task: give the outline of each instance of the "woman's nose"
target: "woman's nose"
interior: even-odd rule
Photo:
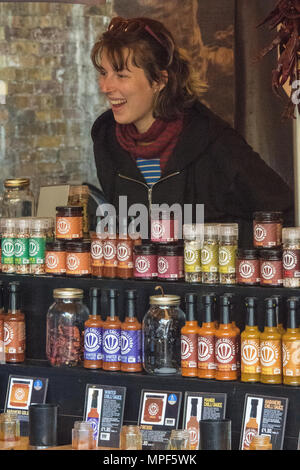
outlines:
[[[108,93],[113,90],[113,79],[110,77],[107,76],[103,77],[104,76],[100,77],[99,82],[100,90],[104,93]]]

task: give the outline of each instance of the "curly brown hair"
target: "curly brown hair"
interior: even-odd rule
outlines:
[[[131,58],[134,65],[143,69],[148,80],[151,85],[155,82],[160,83],[165,82],[164,86],[155,98],[153,108],[153,117],[168,120],[175,119],[194,103],[201,95],[205,88],[195,72],[186,51],[176,46],[173,36],[160,21],[143,17],[127,19],[116,17],[111,20],[108,30],[103,33],[95,43],[91,52],[91,59],[96,69],[101,71],[101,54],[104,49],[114,69],[118,71],[128,68],[128,62]],[[167,71],[167,81],[164,79]],[[124,50],[128,51],[127,56]]]

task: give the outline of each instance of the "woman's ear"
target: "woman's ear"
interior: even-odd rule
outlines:
[[[164,69],[161,73],[161,78],[157,85],[158,85],[158,91],[161,91],[166,85],[168,81],[168,72],[165,70]]]

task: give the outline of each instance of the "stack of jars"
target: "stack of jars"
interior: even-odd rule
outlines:
[[[184,225],[183,229],[184,239],[184,264],[185,278],[186,282],[201,282],[204,284],[236,284],[236,254],[238,247],[238,224],[234,223],[226,223],[222,224],[212,223],[210,224],[204,224],[203,229],[194,225]]]
[[[29,274],[45,274],[45,250],[46,242],[53,239],[53,219],[44,217],[40,218],[36,217],[25,217],[21,218],[0,218],[1,242],[1,262],[2,272],[8,273]]]

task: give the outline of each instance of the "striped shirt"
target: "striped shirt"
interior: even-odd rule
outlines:
[[[157,181],[160,179],[161,173],[160,162],[160,158],[149,159],[137,158],[136,163],[138,167],[145,179],[147,184],[151,186]]]

